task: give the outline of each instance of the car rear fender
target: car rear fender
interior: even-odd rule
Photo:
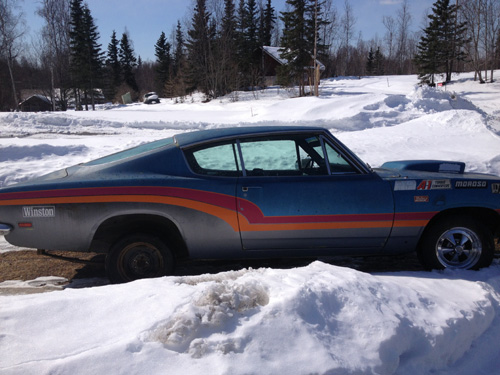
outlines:
[[[107,253],[112,245],[123,237],[132,233],[145,233],[157,236],[163,240],[170,248],[177,258],[184,258],[188,256],[187,246],[177,225],[171,220],[163,216],[155,214],[135,213],[133,214],[126,214],[110,217],[103,221],[98,227],[93,237],[90,247],[92,251],[103,252]]]

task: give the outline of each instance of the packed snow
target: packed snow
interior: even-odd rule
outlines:
[[[500,374],[500,261],[496,258],[492,266],[481,271],[389,272],[371,274],[318,261],[292,269],[257,268],[193,276],[176,276],[132,282],[127,284],[86,287],[75,283],[62,287],[63,280],[52,275],[30,281],[11,281],[0,283],[0,289],[33,289],[50,284],[51,293],[0,295],[0,374],[373,374],[438,375]],[[147,142],[182,132],[220,127],[254,125],[309,125],[325,127],[374,168],[389,160],[416,159],[460,160],[466,162],[468,171],[500,174],[500,83],[479,85],[470,74],[461,74],[449,86],[434,88],[418,87],[416,76],[323,79],[320,97],[297,98],[293,90],[271,88],[255,92],[240,92],[206,103],[197,95],[175,100],[163,99],[160,104],[102,105],[96,111],[55,113],[0,113],[0,186],[6,186]],[[18,250],[1,239],[1,252]]]

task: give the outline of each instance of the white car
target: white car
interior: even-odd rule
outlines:
[[[145,104],[160,103],[160,100],[156,92],[149,92],[144,95],[144,102]]]

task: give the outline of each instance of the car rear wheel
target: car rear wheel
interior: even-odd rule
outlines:
[[[428,229],[424,235],[420,250],[420,259],[425,267],[431,269],[442,269],[446,268],[455,269],[477,269],[489,266],[493,260],[494,252],[494,247],[493,236],[481,223],[466,216],[457,216],[453,217],[449,217],[438,222]]]
[[[109,279],[114,283],[128,282],[139,279],[159,277],[171,274],[173,267],[173,257],[171,252],[164,242],[154,236],[147,234],[135,234],[123,238],[113,245],[106,259],[106,269]]]

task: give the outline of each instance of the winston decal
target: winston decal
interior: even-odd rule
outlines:
[[[22,209],[23,217],[26,218],[44,218],[55,217],[55,207],[53,206],[23,206]]]

